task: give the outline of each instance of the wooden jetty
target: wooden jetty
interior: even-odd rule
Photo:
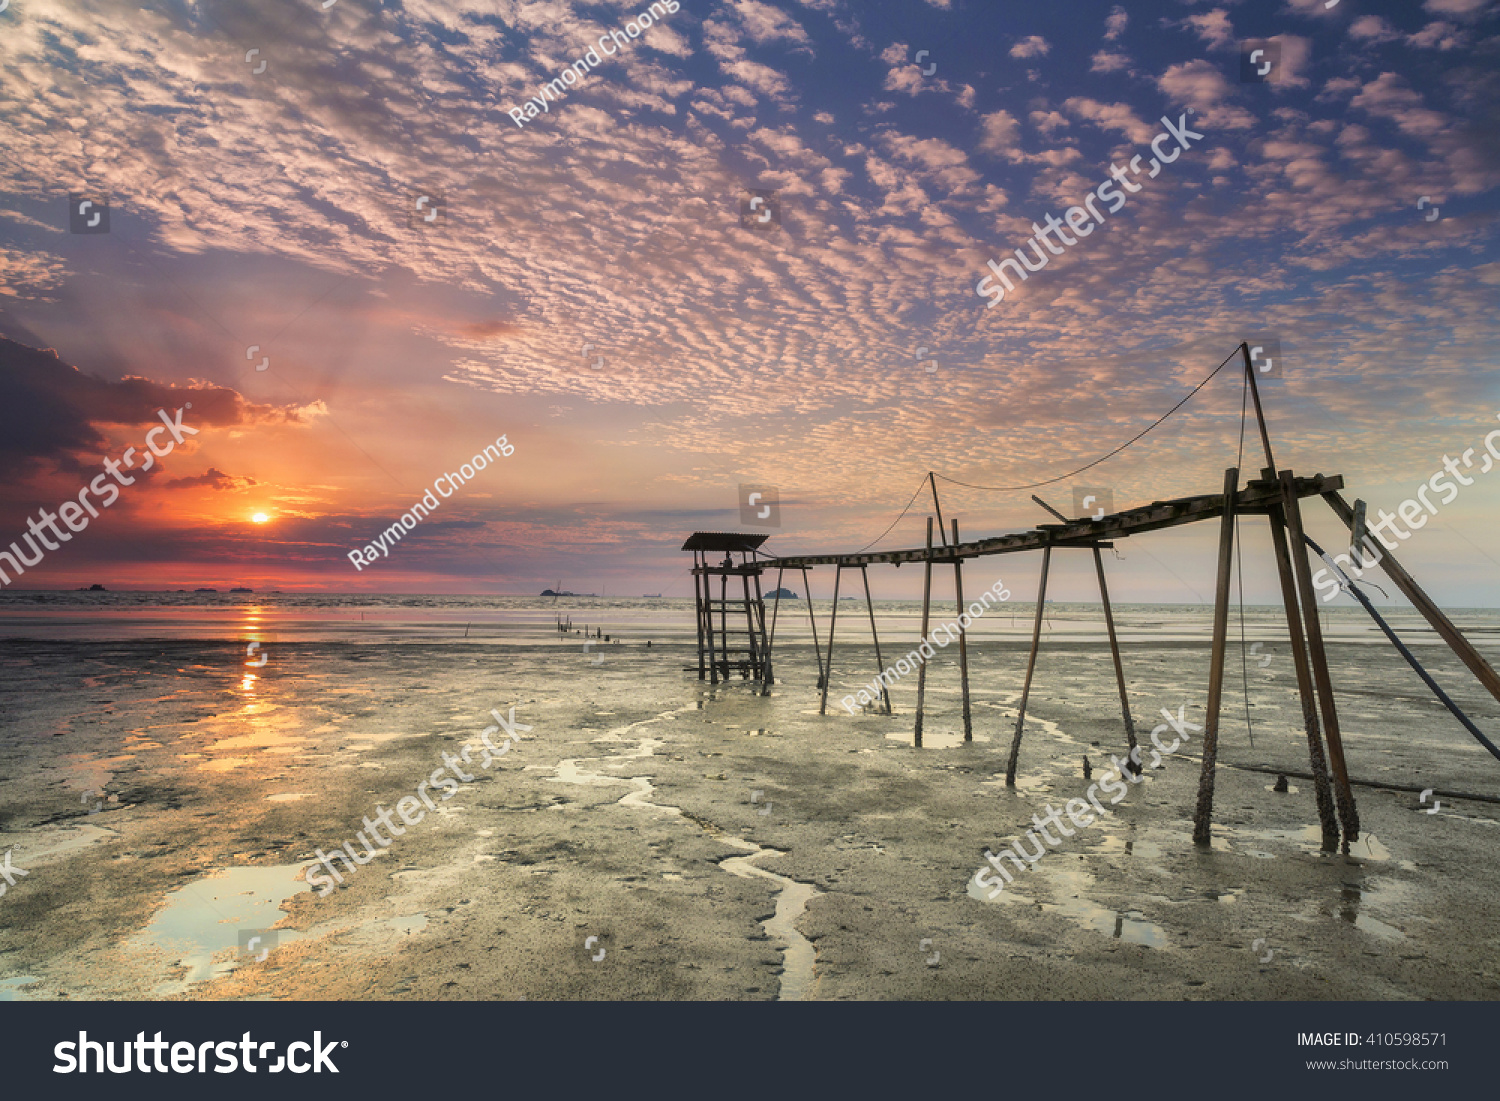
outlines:
[[[754,639],[757,613],[749,594],[748,578],[754,576],[762,650],[751,648],[749,668],[760,682],[769,686],[775,611],[769,636],[764,633],[764,607],[759,601],[759,574],[775,566],[779,591],[785,570],[801,571],[818,664],[819,714],[825,714],[834,656],[841,578],[845,570],[858,570],[864,588],[878,671],[885,672],[867,575],[870,565],[923,563],[922,641],[929,638],[933,565],[953,565],[960,622],[958,643],[964,739],[972,740],[962,567],[970,559],[1041,550],[1040,578],[1030,649],[1006,771],[1006,783],[1014,787],[1028,702],[1040,646],[1049,569],[1053,550],[1088,549],[1094,558],[1131,764],[1139,773],[1140,759],[1101,551],[1132,535],[1218,519],[1219,531],[1213,624],[1200,779],[1194,818],[1194,841],[1206,845],[1210,837],[1228,625],[1236,517],[1265,516],[1270,529],[1290,640],[1324,849],[1358,840],[1359,825],[1317,607],[1300,502],[1321,497],[1351,531],[1351,547],[1366,544],[1362,501],[1352,509],[1339,493],[1345,486],[1339,474],[1304,476],[1276,468],[1249,346],[1241,343],[1240,353],[1265,455],[1265,468],[1242,486],[1239,468],[1226,469],[1221,492],[1161,501],[1094,518],[1068,519],[1034,495],[1033,500],[1059,520],[1025,532],[963,542],[955,519],[945,532],[935,479],[929,474],[939,545],[933,545],[934,518],[929,515],[924,547],[854,553],[758,557],[765,536],[697,532],[683,548],[695,551],[694,576],[703,580],[699,592],[699,676],[727,674],[733,662],[716,655],[712,613],[721,615],[720,640],[728,607],[722,591],[729,575],[745,576],[744,613]],[[1386,574],[1491,694],[1500,701],[1500,676],[1381,544],[1379,563]],[[826,662],[819,644],[807,571],[818,566],[835,567]],[[927,664],[919,662],[913,745],[921,747]],[[742,550],[742,562],[710,566],[707,553]],[[721,576],[721,599],[711,601],[710,577]],[[890,696],[882,678],[880,711],[891,714]],[[1491,753],[1500,753],[1476,731]]]

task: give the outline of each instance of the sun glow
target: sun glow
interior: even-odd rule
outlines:
[[[269,521],[269,516],[263,512],[258,512],[252,516],[252,522],[259,524]]]

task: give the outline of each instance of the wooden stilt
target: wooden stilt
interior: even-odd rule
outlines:
[[[1237,467],[1225,471],[1210,668],[1203,737],[1202,768],[1195,812],[1193,840],[1196,845],[1210,844],[1219,720],[1228,625],[1228,615],[1233,562],[1234,518],[1239,476]]]
[[[867,571],[868,567],[861,565],[861,571],[864,584],[877,664],[877,675],[884,673],[884,667],[873,610],[873,605]],[[888,715],[892,714],[891,703],[888,688],[881,679],[881,691],[884,713]]]
[[[842,565],[835,565],[835,583],[829,633],[829,652],[825,671],[819,710],[820,715],[826,714],[826,703],[831,680],[831,672],[835,633]]]
[[[820,690],[826,682],[826,676],[817,633],[815,615],[807,567],[801,567],[804,584],[804,592],[809,613],[811,630],[815,648],[815,655],[818,666],[818,679],[817,686]]]
[[[1018,711],[1018,716],[1007,767],[1006,782],[1007,787],[1014,787],[1026,711],[1038,652],[1044,613],[1047,581],[1050,563],[1051,544],[1044,546],[1039,585],[1036,603],[1032,643]]]
[[[755,593],[754,617],[757,621],[761,646],[761,658],[762,662],[761,675],[762,694],[767,694],[770,686],[775,683],[771,662],[770,641],[768,637],[764,612],[763,593],[760,586],[759,573],[752,574]]]
[[[1106,582],[1101,549],[1096,545],[1092,548],[1097,571],[1107,630],[1116,676],[1124,724],[1129,748],[1133,750],[1138,747],[1130,709],[1122,662]],[[1133,760],[1138,763],[1138,755]]]
[[[762,641],[758,636],[755,609],[750,593],[749,574],[741,574],[746,618],[746,634],[750,676],[757,679],[762,673],[763,650]]]
[[[1371,544],[1380,555],[1380,565],[1390,579],[1493,696],[1500,701],[1500,676],[1394,558],[1377,534]],[[1355,525],[1353,512],[1337,491],[1322,494],[1324,499],[1352,533]],[[1369,555],[1368,551],[1361,547],[1361,554]],[[1367,563],[1362,569],[1370,568]]]
[[[966,645],[966,633],[960,620],[959,652],[960,658],[962,705],[962,717],[965,742],[972,742],[971,708]],[[956,597],[959,615],[965,615],[965,609],[962,585],[962,561],[956,557],[954,561]],[[951,521],[952,527],[952,543],[956,548],[959,543],[958,520],[954,517]]]
[[[778,568],[778,575],[775,595],[773,599],[773,613],[771,622],[770,635],[768,641],[768,653],[774,642],[775,631],[779,612],[779,604],[783,578],[784,568]]]
[[[706,658],[705,615],[709,605],[709,596],[703,591],[706,575],[700,572],[700,553],[695,551],[693,576],[695,588],[695,602],[697,606],[698,660],[698,677],[700,681],[706,679]]]
[[[928,637],[930,612],[933,536],[933,519],[929,516],[927,520],[926,545],[926,560],[924,566],[924,587],[921,626],[921,636],[924,640]],[[914,748],[921,748],[922,744],[925,690],[925,683],[927,672],[927,663],[923,662],[919,668],[914,736]]]
[[[1339,833],[1318,715],[1314,683],[1309,665],[1295,578],[1287,543],[1284,511],[1279,505],[1271,508],[1268,517],[1286,614],[1295,672],[1309,752],[1310,768],[1322,834],[1322,847],[1331,852],[1338,847]],[[1267,470],[1262,472],[1265,480],[1274,480],[1275,471]]]
[[[719,632],[719,651],[722,656],[722,679],[728,683],[730,673],[729,667],[727,615],[727,573],[721,576],[721,586]]]
[[[1347,852],[1349,844],[1359,838],[1359,819],[1347,772],[1340,731],[1309,562],[1304,543],[1299,499],[1294,490],[1292,471],[1280,471],[1290,551],[1302,607],[1312,672],[1317,691],[1334,784],[1335,803],[1343,830],[1343,848]]]

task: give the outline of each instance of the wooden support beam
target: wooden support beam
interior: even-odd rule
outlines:
[[[1207,703],[1203,734],[1202,767],[1194,819],[1193,842],[1200,846],[1210,843],[1219,720],[1228,624],[1228,614],[1233,561],[1234,507],[1239,472],[1235,467],[1225,471],[1224,489],[1225,505],[1221,517],[1217,579]]]
[[[1267,425],[1261,401],[1256,374],[1248,343],[1243,341],[1240,346],[1248,383],[1253,400],[1258,426],[1264,449],[1267,469],[1272,471],[1276,470],[1269,438]]]
[[[933,537],[933,519],[930,515],[927,519],[926,544],[926,556],[924,566],[924,586],[921,625],[921,637],[924,641],[928,637],[930,613]],[[922,748],[922,743],[925,690],[925,683],[927,672],[927,664],[924,660],[919,667],[916,712],[914,732],[914,748]]]
[[[697,621],[698,647],[698,677],[700,681],[706,679],[705,656],[705,615],[710,600],[703,590],[705,575],[700,572],[700,552],[694,551],[694,566],[693,573]]]
[[[864,584],[877,664],[877,676],[884,672],[884,667],[873,609],[873,603],[868,579],[867,566],[860,566],[861,572]],[[892,714],[891,704],[888,689],[883,680],[880,680],[884,713],[888,715]]]
[[[803,566],[801,570],[804,583],[804,592],[809,613],[811,629],[815,648],[815,655],[818,666],[818,675],[817,686],[820,690],[826,682],[826,676],[817,633],[813,601],[807,567]]]
[[[760,574],[756,572],[749,575],[753,578],[755,591],[754,618],[758,623],[758,628],[761,645],[761,677],[762,693],[767,695],[774,680],[771,663],[770,643],[767,633],[764,611],[763,594],[760,584]]]
[[[1308,659],[1295,578],[1287,541],[1285,517],[1279,505],[1268,516],[1286,616],[1299,695],[1308,745],[1311,774],[1322,835],[1322,848],[1332,851],[1338,847],[1339,833],[1318,715],[1314,684]],[[1275,474],[1268,469],[1262,475],[1268,479]]]
[[[1133,750],[1137,748],[1137,740],[1129,705],[1128,695],[1114,621],[1106,583],[1103,559],[1100,550],[1096,545],[1093,550],[1110,647],[1115,671],[1124,724],[1129,748]],[[1139,766],[1138,755],[1131,759]]]
[[[819,712],[820,716],[826,714],[826,704],[831,678],[832,661],[834,650],[834,640],[842,566],[836,566],[834,591],[829,633],[829,652],[826,669],[824,675]]]
[[[1500,701],[1500,675],[1446,616],[1384,546],[1377,533],[1376,537],[1365,545],[1381,555],[1379,562],[1384,572],[1492,695]],[[1352,533],[1355,525],[1354,513],[1338,492],[1334,489],[1321,495]]]
[[[1351,842],[1359,839],[1359,823],[1357,810],[1349,781],[1318,611],[1318,606],[1306,549],[1299,501],[1294,491],[1292,473],[1288,470],[1280,473],[1291,556],[1297,583],[1307,637],[1311,667],[1317,691],[1334,784],[1335,803],[1343,830],[1343,848],[1346,853]]]
[[[959,648],[961,680],[962,718],[965,742],[972,742],[972,731],[971,708],[966,643],[966,633],[960,620]],[[966,615],[962,585],[962,559],[954,558],[956,597],[959,617]],[[952,518],[952,545],[957,546],[959,542],[959,531],[957,518]],[[927,642],[925,633],[922,641]]]
[[[1039,550],[1048,545],[1056,547],[1087,547],[1116,538],[1194,523],[1219,517],[1223,507],[1223,496],[1215,494],[1152,503],[1095,520],[1086,517],[1060,525],[1040,525],[1036,530],[980,540],[947,548],[939,561]],[[818,565],[898,564],[923,562],[928,554],[922,547],[909,549],[850,554],[783,556],[772,560],[773,564],[794,568]],[[1241,515],[1261,514],[1281,500],[1281,487],[1274,482],[1252,482],[1236,496],[1235,513]],[[1298,497],[1312,496],[1343,488],[1341,476],[1321,476],[1296,479]]]
[[[1006,787],[1014,787],[1026,711],[1038,653],[1044,614],[1045,599],[1051,551],[1051,544],[1044,546],[1034,622],[1032,643],[1019,706],[1017,721],[1007,766]]]

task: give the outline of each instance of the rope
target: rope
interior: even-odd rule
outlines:
[[[1443,704],[1493,756],[1500,760],[1500,751],[1459,708],[1420,664],[1410,650],[1403,644],[1365,596],[1343,572],[1335,562],[1309,537],[1304,534],[1304,542],[1323,559],[1339,579],[1340,588],[1356,598],[1406,660]]]
[[[1004,492],[1035,488],[1052,484],[1074,476],[1102,463],[1117,455],[1155,429],[1193,397],[1227,365],[1239,352],[1238,346],[1227,358],[1175,405],[1149,426],[1120,446],[1101,457],[1079,468],[1046,480],[1023,485],[997,487],[972,484],[938,474],[934,476],[952,484],[989,491]]]

